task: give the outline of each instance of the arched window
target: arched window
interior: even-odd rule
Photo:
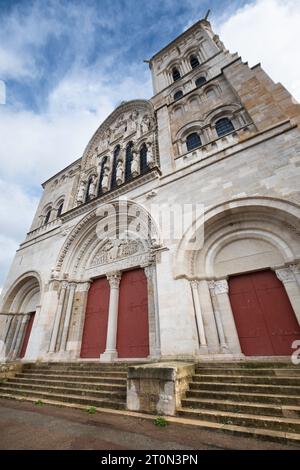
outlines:
[[[133,142],[129,142],[126,148],[125,170],[125,182],[132,180],[131,165],[133,158],[132,150],[133,148]]]
[[[200,77],[198,77],[195,82],[196,86],[199,87],[203,85],[205,82],[206,84],[206,78],[202,76]]]
[[[144,174],[148,169],[147,158],[147,146],[144,142],[140,149],[140,174]]]
[[[190,58],[190,64],[192,68],[193,69],[194,69],[200,65],[199,62],[198,58],[194,55],[193,54]]]
[[[117,188],[116,173],[117,165],[118,161],[118,157],[120,152],[120,145],[117,145],[114,150],[113,161],[112,168],[111,185],[111,189],[114,189],[116,186]]]
[[[174,81],[176,81],[180,79],[181,77],[179,70],[175,67],[172,70],[172,76]]]
[[[234,129],[234,127],[230,119],[228,118],[220,118],[215,124],[217,135],[220,137],[233,131]]]
[[[179,99],[183,96],[183,92],[180,90],[178,91],[174,94],[174,99],[175,101]]]
[[[45,216],[44,223],[44,224],[48,224],[50,220],[51,214],[51,209],[48,209],[48,210]]]
[[[62,213],[64,202],[62,201],[59,205],[57,209],[57,217],[60,217]]]
[[[98,190],[98,195],[101,195],[103,191],[102,190],[102,183],[104,175],[104,171],[105,165],[107,161],[107,156],[106,156],[102,159],[101,166],[99,179]]]
[[[202,145],[200,137],[198,134],[199,133],[192,133],[188,135],[186,139],[187,150],[189,151]]]

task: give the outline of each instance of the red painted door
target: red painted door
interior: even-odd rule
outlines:
[[[242,350],[246,356],[291,355],[293,351],[291,347],[293,341],[300,338],[300,327],[298,323],[283,284],[278,279],[276,275],[273,271],[268,270],[255,273],[242,275],[230,278],[229,283],[229,294],[233,312]]]
[[[35,315],[35,312],[31,314],[26,327],[25,330],[25,332],[22,344],[20,351],[20,358],[23,358],[25,355],[27,347],[31,332]]]
[[[100,354],[105,351],[108,319],[109,297],[109,284],[106,278],[101,278],[94,281],[93,282],[89,290],[86,310],[80,357],[85,358],[99,358]]]
[[[117,337],[117,349],[119,358],[141,358],[149,356],[149,340],[148,317],[148,304],[147,281],[146,277],[142,269],[137,269],[124,272],[121,279],[120,289],[118,322]]]

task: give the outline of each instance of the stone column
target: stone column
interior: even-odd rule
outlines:
[[[67,340],[66,349],[72,358],[76,359],[80,357],[81,348],[83,331],[85,319],[86,308],[88,296],[88,292],[90,287],[90,281],[85,282],[77,283],[74,296],[68,336]]]
[[[200,352],[207,353],[207,344],[205,332],[204,327],[202,312],[199,297],[199,293],[198,289],[199,281],[195,280],[190,281],[190,282],[192,294],[195,313],[196,323],[198,333],[199,341],[199,348]]]
[[[117,358],[116,342],[117,336],[118,313],[119,293],[119,286],[121,278],[121,272],[113,272],[106,275],[110,285],[110,296],[109,305],[108,322],[106,344],[106,349],[104,353],[100,355],[100,360],[110,362]]]
[[[52,332],[49,350],[49,353],[53,353],[56,349],[56,345],[59,329],[61,317],[62,312],[66,294],[68,283],[64,281],[62,284],[57,308],[54,322]]]
[[[220,320],[222,327],[222,329],[220,324],[220,332],[223,328],[223,335],[227,346],[229,351],[234,354],[241,354],[241,351],[239,339],[232,311],[228,293],[229,289],[227,279],[215,281],[211,282],[211,288],[213,289],[215,298],[215,313],[219,311]],[[216,316],[217,319],[217,313]]]
[[[16,349],[20,332],[23,316],[21,315],[15,314],[15,317],[14,322],[16,326],[15,327],[11,343],[9,348],[8,357],[11,360],[16,358],[17,354],[18,351]]]
[[[200,302],[203,321],[207,343],[209,353],[218,353],[220,348],[220,342],[216,320],[212,304],[212,301],[207,280],[201,280],[198,285],[198,289]]]
[[[292,269],[288,268],[283,268],[275,271],[277,278],[282,282],[284,286],[290,301],[295,314],[300,326],[300,289],[298,284],[294,273]]]
[[[72,310],[75,291],[76,287],[76,283],[72,283],[68,285],[69,293],[66,310],[63,329],[60,348],[61,352],[66,350],[67,339],[70,325],[70,321]]]
[[[159,319],[157,298],[157,294],[156,273],[155,265],[150,265],[143,268],[147,279],[148,305],[148,312],[149,334],[149,348],[151,357],[160,357],[160,334]]]

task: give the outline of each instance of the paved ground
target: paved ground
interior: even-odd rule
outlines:
[[[181,450],[230,449],[292,449],[292,447],[253,439],[241,438],[225,434],[205,431],[188,427],[171,424],[164,428],[159,428],[150,421],[128,417],[99,413],[90,415],[85,411],[51,407],[46,405],[40,406],[23,402],[16,402],[8,400],[0,400],[0,449],[35,449],[78,450],[88,449],[93,450]]]

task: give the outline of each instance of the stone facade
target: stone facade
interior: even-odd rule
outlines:
[[[148,283],[149,359],[243,358],[228,291],[228,276],[268,269],[274,270],[285,288],[296,316],[300,324],[300,136],[299,131],[300,107],[281,84],[275,84],[259,65],[251,68],[236,54],[231,54],[212,30],[209,21],[201,20],[164,48],[150,60],[154,94],[151,100],[136,100],[123,103],[102,123],[89,142],[82,157],[43,184],[44,191],[30,230],[15,256],[2,293],[0,321],[0,359],[7,362],[17,359],[30,312],[36,312],[24,360],[31,361],[52,361],[79,360],[88,293],[91,282],[99,276],[107,276],[111,287],[106,350],[98,359],[104,361],[117,361],[116,338],[118,318],[118,290],[123,271],[137,267],[144,269]],[[203,204],[204,214],[200,222],[185,231],[180,240],[164,240],[154,224],[145,238],[139,231],[146,217],[153,204],[161,206],[192,204]],[[117,206],[119,198],[126,197],[130,204],[130,219],[136,229],[129,242],[111,241],[106,231],[107,205]],[[203,245],[197,250],[189,250],[189,243],[201,230],[204,234]],[[199,144],[191,147],[187,144],[191,134],[198,135]],[[229,126],[223,133],[219,126],[223,124]]]

